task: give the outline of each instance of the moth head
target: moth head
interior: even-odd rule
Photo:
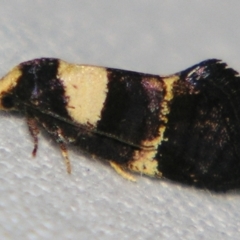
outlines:
[[[15,105],[14,96],[15,98],[13,91],[16,86],[21,75],[22,74],[20,69],[18,68],[20,67],[16,67],[13,69],[6,75],[0,79],[0,110],[11,110],[15,109]]]

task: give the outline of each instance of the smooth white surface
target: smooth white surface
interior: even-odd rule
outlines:
[[[117,175],[111,168],[76,151],[70,152],[73,170],[70,177],[67,173],[58,148],[47,136],[41,137],[38,154],[35,159],[31,159],[32,142],[22,117],[0,113],[0,239],[240,239],[240,194],[217,195],[205,192],[139,176],[138,183],[131,183]],[[57,0],[47,1],[11,1],[1,0],[0,7],[0,74],[4,75],[9,69],[20,62],[38,57],[58,57],[71,62],[101,65],[151,73],[168,74],[184,69],[207,58],[221,58],[231,66],[240,71],[240,56],[239,51],[240,35],[239,26],[240,18],[239,9],[240,5],[239,1],[186,1],[179,0],[161,1],[156,0],[110,1],[105,0],[79,1],[61,1]]]

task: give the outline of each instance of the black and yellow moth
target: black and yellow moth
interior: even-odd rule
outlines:
[[[130,180],[136,180],[127,170],[155,177],[164,178],[197,187],[218,191],[223,191],[240,188],[240,78],[237,72],[230,68],[220,60],[212,59],[204,61],[185,70],[169,76],[162,76],[96,66],[70,64],[61,60],[52,58],[41,58],[19,64],[0,80],[0,110],[16,110],[21,112],[25,115],[29,129],[34,141],[33,156],[37,153],[39,126],[43,127],[59,145],[69,173],[71,169],[67,151],[67,144],[73,144],[95,156],[108,161],[115,170],[124,177]]]

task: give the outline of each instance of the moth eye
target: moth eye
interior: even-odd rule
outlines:
[[[11,95],[7,95],[3,96],[1,100],[1,104],[5,109],[9,109],[14,107],[14,103],[13,96]]]

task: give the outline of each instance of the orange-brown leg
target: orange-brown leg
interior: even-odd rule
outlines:
[[[35,157],[37,152],[38,146],[38,138],[39,130],[37,122],[34,118],[27,118],[27,123],[29,130],[30,133],[33,139],[34,147],[32,152],[32,156]]]
[[[71,171],[71,165],[68,155],[68,153],[66,145],[63,143],[61,143],[59,144],[62,155],[64,159],[67,170],[67,171],[70,175]]]
[[[124,168],[120,165],[112,161],[110,161],[110,165],[113,167],[116,172],[124,178],[133,182],[136,182],[136,180],[130,173],[126,172]]]

